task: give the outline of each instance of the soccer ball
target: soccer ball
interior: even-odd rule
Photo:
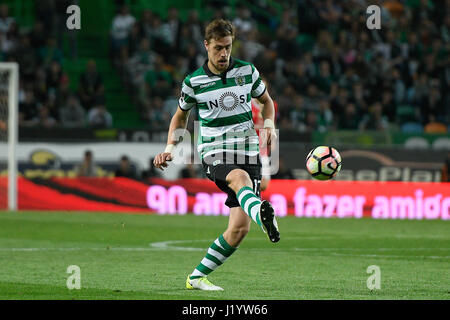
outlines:
[[[341,168],[341,164],[342,162],[341,157],[337,150],[331,147],[327,146],[318,146],[310,151],[306,159],[306,166],[308,171],[312,176],[314,178],[320,180],[328,180],[334,178]]]

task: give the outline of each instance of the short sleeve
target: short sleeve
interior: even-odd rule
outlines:
[[[252,80],[252,84],[251,95],[253,98],[257,98],[261,96],[266,91],[266,87],[260,76],[259,71],[254,67],[253,66]]]
[[[194,93],[194,91],[190,85],[188,79],[185,79],[182,84],[181,93],[178,104],[179,104],[179,106],[182,110],[187,111],[196,106],[196,101]]]

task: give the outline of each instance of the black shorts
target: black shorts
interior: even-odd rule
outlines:
[[[209,157],[202,160],[203,168],[206,175],[210,180],[214,181],[218,188],[228,195],[225,205],[231,208],[240,206],[236,194],[228,185],[226,181],[226,177],[233,169],[242,169],[248,173],[253,184],[253,191],[259,198],[260,196],[261,171],[262,167],[259,156],[253,158],[245,157],[245,160],[237,162],[235,157],[233,161],[227,161],[225,154],[220,156],[216,154],[215,156]]]

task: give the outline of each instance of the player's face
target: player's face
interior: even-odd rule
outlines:
[[[229,61],[231,53],[232,45],[232,36],[228,36],[218,39],[211,39],[208,44],[205,39],[205,45],[208,55],[208,59],[212,66],[216,70],[211,70],[213,71],[222,72],[226,70],[229,65]]]

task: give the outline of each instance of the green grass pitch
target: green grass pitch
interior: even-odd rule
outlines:
[[[138,215],[97,213],[38,212],[4,212],[0,213],[0,299],[229,299],[450,299],[450,221],[373,220],[369,219],[324,219],[284,217],[278,219],[282,241],[273,245],[255,224],[235,254],[223,265],[209,276],[210,281],[226,289],[220,293],[185,290],[185,278],[201,260],[212,241],[223,232],[227,223],[227,217]],[[81,271],[81,290],[69,290],[66,285],[69,265],[78,265]],[[367,268],[373,264],[380,268],[381,289],[367,289]]]

